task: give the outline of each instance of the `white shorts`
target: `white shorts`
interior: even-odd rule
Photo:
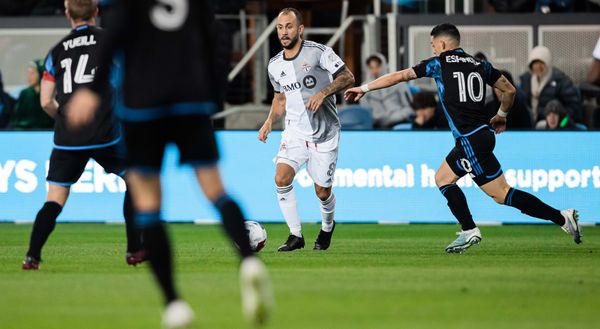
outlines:
[[[289,133],[284,130],[282,134],[280,147],[276,160],[276,164],[283,163],[289,165],[297,172],[306,163],[308,173],[314,182],[321,187],[332,187],[338,156],[338,148],[340,136],[339,132],[334,138],[326,142],[317,144],[308,142],[300,138],[293,138]]]

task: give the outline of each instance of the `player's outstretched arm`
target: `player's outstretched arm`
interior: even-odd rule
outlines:
[[[267,140],[268,136],[272,129],[272,123],[278,120],[282,117],[285,112],[285,104],[286,100],[284,94],[276,92],[272,101],[272,105],[268,117],[259,131],[258,139],[264,143]]]
[[[40,102],[43,109],[49,116],[53,118],[55,117],[59,107],[57,101],[55,100],[56,88],[56,82],[42,79],[41,83],[40,96]]]
[[[497,113],[490,121],[490,125],[493,127],[497,134],[503,133],[506,129],[506,118],[513,104],[516,93],[515,87],[509,82],[507,78],[502,75],[494,84],[493,87],[501,91],[501,97],[500,99],[501,103],[500,108]]]
[[[306,105],[312,112],[316,112],[320,107],[322,103],[325,98],[338,92],[349,86],[353,85],[355,81],[354,77],[351,71],[345,66],[342,71],[336,75],[335,79],[328,85],[311,97]]]
[[[385,75],[371,82],[358,87],[351,88],[346,91],[344,96],[347,101],[352,100],[356,102],[360,100],[367,92],[392,86],[401,82],[409,81],[418,78],[413,68],[408,68],[401,71],[393,72]]]

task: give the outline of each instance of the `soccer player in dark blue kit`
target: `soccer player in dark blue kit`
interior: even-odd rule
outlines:
[[[481,232],[474,222],[463,191],[455,184],[462,177],[468,174],[482,190],[499,204],[511,206],[530,216],[551,221],[559,226],[573,238],[576,243],[581,243],[581,234],[578,222],[578,212],[573,209],[561,211],[551,207],[529,193],[510,187],[507,183],[500,165],[493,152],[495,145],[495,135],[506,130],[506,117],[513,103],[516,91],[513,85],[497,70],[489,62],[477,60],[460,48],[460,33],[453,24],[440,24],[431,30],[431,45],[435,56],[426,60],[411,68],[388,74],[367,84],[349,89],[345,93],[345,99],[358,101],[366,92],[391,86],[401,82],[423,77],[429,77],[435,79],[443,109],[454,136],[456,144],[442,163],[435,176],[436,184],[448,202],[448,206],[463,228],[456,239],[445,248],[448,253],[460,253],[482,240]],[[491,119],[484,109],[484,104],[486,88],[485,83],[502,91],[501,106],[497,113]]]
[[[90,158],[94,159],[108,172],[123,176],[125,172],[125,157],[119,146],[121,138],[119,125],[113,116],[111,105],[112,92],[108,84],[101,96],[101,107],[89,123],[75,132],[66,127],[65,105],[77,89],[90,85],[99,66],[99,52],[104,41],[105,31],[94,26],[98,10],[95,0],[66,0],[65,5],[65,13],[71,23],[73,30],[51,49],[45,61],[45,67],[41,84],[41,103],[45,111],[55,120],[54,141],[47,178],[48,186],[47,200],[37,214],[33,227],[26,257],[22,264],[24,270],[39,270],[42,249],[55,227],[57,218],[61,212],[68,198],[71,185],[78,180]],[[141,237],[133,222],[133,208],[129,192],[125,192],[124,213],[128,241],[126,258],[127,264],[136,265],[144,260],[144,253],[141,247]]]
[[[174,143],[180,151],[180,163],[192,166],[198,182],[204,193],[221,215],[225,231],[238,248],[241,260],[240,271],[243,311],[248,319],[256,323],[262,323],[269,312],[272,297],[266,268],[251,249],[242,211],[234,200],[226,194],[217,165],[218,153],[210,116],[220,104],[215,67],[213,17],[212,12],[206,0],[117,0],[103,17],[109,34],[102,58],[103,63],[110,62],[114,54],[121,53],[123,61],[122,90],[115,111],[123,123],[128,163],[128,177],[136,214],[135,221],[142,231],[143,243],[152,270],[165,298],[166,307],[162,319],[164,327],[173,328],[188,326],[193,320],[193,311],[180,297],[174,285],[170,243],[161,214],[161,192],[160,175],[165,147],[169,143]],[[97,107],[97,95],[104,87],[109,75],[108,70],[99,70],[90,90],[81,90],[72,100],[67,109],[71,125],[75,128],[88,121]]]

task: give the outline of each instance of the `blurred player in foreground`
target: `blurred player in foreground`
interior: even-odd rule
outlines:
[[[98,12],[95,0],[66,0],[65,5],[65,13],[71,23],[72,31],[51,49],[45,60],[45,66],[41,86],[41,103],[45,111],[55,119],[54,142],[47,179],[48,185],[47,201],[39,211],[34,222],[26,258],[21,265],[24,270],[34,270],[39,268],[41,260],[41,250],[55,227],[57,218],[61,212],[68,198],[71,185],[77,182],[90,158],[96,160],[107,172],[123,176],[125,172],[125,155],[118,149],[121,138],[118,125],[113,116],[111,105],[112,92],[107,80],[101,95],[101,106],[89,123],[75,131],[67,129],[65,106],[75,91],[82,87],[90,85],[97,69],[104,69],[109,66],[99,66],[99,52],[104,42],[105,31],[95,27],[95,18]],[[134,226],[133,208],[129,192],[126,192],[123,212],[127,230],[127,249],[126,260],[129,265],[136,265],[144,260],[144,253],[141,249],[140,233]]]
[[[355,83],[353,75],[340,58],[330,47],[302,39],[303,27],[301,14],[295,8],[285,8],[277,16],[277,35],[284,50],[271,59],[268,66],[268,74],[275,91],[269,116],[259,131],[259,140],[265,143],[274,123],[285,113],[285,129],[282,134],[280,149],[277,155],[277,162],[275,178],[279,205],[290,230],[287,241],[279,247],[278,251],[290,251],[305,247],[293,184],[294,177],[302,165],[307,164],[307,170],[314,182],[315,191],[321,203],[322,227],[313,247],[314,250],[325,250],[329,248],[335,226],[334,215],[336,200],[332,187],[338,155],[338,147],[340,136],[340,124],[336,108],[335,93]]]
[[[161,195],[160,174],[165,147],[169,143],[174,143],[180,151],[180,163],[192,166],[204,193],[221,215],[225,231],[237,246],[241,259],[240,271],[243,309],[247,318],[256,323],[264,322],[270,310],[272,299],[267,270],[251,249],[242,211],[234,200],[227,195],[223,186],[217,165],[218,155],[215,136],[209,116],[217,109],[218,103],[214,70],[213,16],[207,1],[168,1],[150,0],[129,1],[116,1],[104,18],[108,28],[108,45],[104,46],[103,63],[108,63],[116,52],[123,54],[124,70],[122,99],[117,100],[117,113],[123,123],[133,201],[136,212],[136,223],[142,230],[143,242],[153,272],[164,294],[166,306],[163,316],[163,326],[170,328],[185,327],[193,321],[193,311],[180,297],[174,285],[171,247],[165,225],[161,217]],[[97,93],[104,89],[109,74],[108,70],[100,70],[91,89],[82,91],[75,96],[68,108],[70,121],[75,128],[88,120],[97,104]]]
[[[345,91],[345,99],[358,101],[366,92],[391,86],[401,82],[423,77],[434,78],[437,84],[439,97],[447,119],[457,143],[442,163],[435,176],[436,184],[448,202],[448,206],[463,228],[457,239],[447,246],[446,252],[462,252],[481,241],[482,235],[472,218],[464,193],[456,184],[460,177],[468,174],[486,194],[493,198],[497,203],[511,206],[530,216],[551,221],[558,225],[573,238],[576,243],[581,243],[581,234],[578,222],[578,212],[573,209],[561,211],[551,207],[529,193],[510,187],[507,183],[500,165],[493,152],[495,145],[495,133],[502,133],[506,128],[506,117],[513,103],[515,95],[515,88],[505,77],[488,62],[477,60],[460,48],[460,33],[453,24],[440,24],[431,31],[431,40],[434,56],[413,67],[386,75],[370,83]],[[502,92],[500,110],[490,119],[484,109],[486,83]]]

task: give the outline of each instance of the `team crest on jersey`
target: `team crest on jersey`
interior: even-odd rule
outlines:
[[[312,66],[307,63],[304,63],[302,66],[302,70],[305,72],[309,72],[312,68]]]
[[[315,87],[317,83],[317,81],[315,77],[311,75],[306,75],[308,76],[304,77],[303,82],[304,87],[311,89]]]

